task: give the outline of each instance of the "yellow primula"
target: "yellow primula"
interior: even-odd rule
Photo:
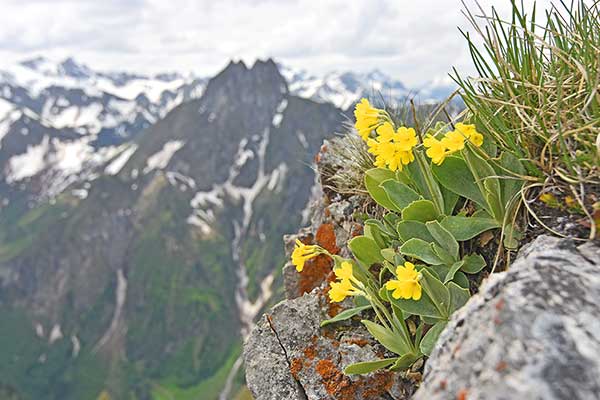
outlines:
[[[423,141],[423,145],[427,148],[426,155],[431,158],[432,162],[437,165],[441,165],[445,158],[447,154],[446,148],[443,143],[439,140],[430,135],[428,135]]]
[[[419,281],[421,277],[420,273],[415,268],[414,264],[405,261],[404,266],[400,265],[396,268],[396,278],[385,283],[386,289],[392,291],[392,297],[399,300],[400,298],[418,300],[422,297],[422,289]]]
[[[479,148],[483,143],[483,135],[477,131],[475,125],[469,124],[457,123],[455,126],[455,131],[460,133],[473,144]]]
[[[322,249],[318,246],[314,245],[306,245],[296,238],[295,247],[291,257],[293,265],[295,266],[298,272],[302,272],[305,262],[314,257],[322,253]]]
[[[377,128],[377,137],[374,139],[367,139],[368,151],[375,156],[375,160],[374,165],[381,168],[387,167],[393,171],[400,170],[414,160],[413,148],[417,143],[416,131],[412,128],[400,127],[396,131],[390,122],[385,122]]]
[[[333,270],[338,280],[330,283],[329,297],[332,302],[340,302],[349,296],[361,295],[365,296],[364,286],[353,274],[353,270],[352,263],[345,261],[337,268]]]
[[[371,105],[367,99],[363,98],[355,107],[354,113],[356,120],[355,127],[363,140],[367,141],[371,132],[379,126],[383,122],[382,117],[385,113],[384,111],[371,106]]]
[[[468,125],[461,123],[457,123],[454,130],[446,133],[441,140],[429,135],[423,140],[424,147],[427,148],[426,152],[427,156],[431,158],[432,162],[437,165],[441,165],[447,156],[465,148],[465,141],[468,141],[479,148],[483,143],[484,138],[482,134],[476,131],[475,125]]]
[[[448,151],[453,152],[459,151],[465,148],[465,136],[461,133],[455,130],[450,132],[446,133],[444,137],[441,141]]]

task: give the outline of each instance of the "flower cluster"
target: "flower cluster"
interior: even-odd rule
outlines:
[[[390,122],[385,122],[376,129],[377,137],[368,139],[367,143],[369,147],[368,151],[376,157],[374,165],[378,167],[387,167],[393,171],[400,170],[414,160],[413,148],[418,142],[414,128],[399,127],[396,131]]]
[[[356,129],[363,140],[367,141],[372,131],[382,124],[387,114],[384,110],[373,108],[367,99],[364,98],[356,105],[354,113],[356,119],[355,126]]]
[[[366,296],[363,283],[354,277],[352,263],[347,261],[343,261],[340,266],[334,270],[337,279],[338,280],[330,283],[330,287],[329,296],[331,301],[336,302],[342,302],[346,297],[358,295]]]
[[[421,279],[421,275],[415,268],[414,264],[409,262],[405,262],[404,266],[398,265],[396,268],[396,279],[389,280],[385,285],[386,289],[392,291],[392,296],[396,299],[412,299],[416,301],[420,299],[422,294],[422,289],[419,280]]]
[[[431,159],[434,164],[439,165],[444,161],[445,157],[460,150],[464,149],[467,140],[479,148],[483,143],[483,135],[475,130],[475,125],[469,125],[461,123],[457,123],[454,130],[445,134],[441,140],[429,135],[423,140],[423,145],[427,148],[426,153]]]
[[[296,238],[295,247],[291,257],[293,264],[298,272],[302,272],[305,262],[314,257],[315,257],[323,252],[323,249],[316,245],[306,245]]]

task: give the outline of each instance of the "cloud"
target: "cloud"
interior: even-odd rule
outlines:
[[[465,43],[456,26],[468,27],[466,20],[461,14],[462,6],[458,0],[429,0],[409,1],[387,0],[245,0],[198,1],[194,0],[37,0],[29,1],[4,0],[0,17],[0,58],[8,61],[39,54],[57,57],[73,56],[97,67],[107,69],[127,69],[151,73],[166,70],[192,71],[211,75],[233,58],[251,62],[258,57],[273,57],[292,66],[305,68],[312,72],[324,72],[330,70],[369,70],[378,68],[413,85],[445,74],[454,66],[468,69],[469,57]],[[486,10],[496,1],[480,1]],[[506,0],[499,10],[506,13],[510,5]],[[539,6],[547,6],[548,1],[537,2]]]

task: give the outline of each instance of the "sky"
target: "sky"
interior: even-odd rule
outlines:
[[[459,0],[147,0],[0,0],[0,66],[34,56],[43,56],[58,60],[71,56],[95,69],[108,70],[125,70],[150,74],[171,71],[207,76],[215,74],[231,60],[243,60],[250,64],[257,58],[273,57],[279,62],[317,74],[343,70],[363,72],[378,69],[413,86],[446,76],[453,66],[466,73],[472,72],[467,46],[457,27],[469,30],[470,26],[462,12],[464,7]],[[508,15],[510,0],[479,0],[480,5],[487,12],[493,4],[504,15]],[[538,7],[548,7],[550,0],[537,0]],[[472,10],[476,10],[475,0],[464,0]],[[526,6],[534,2],[525,0]]]

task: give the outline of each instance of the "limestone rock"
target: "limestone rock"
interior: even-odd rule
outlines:
[[[402,378],[399,374],[383,371],[361,376],[345,376],[342,371],[345,367],[352,363],[375,360],[383,357],[385,350],[373,340],[360,323],[349,321],[343,322],[336,327],[319,327],[327,308],[322,292],[317,288],[312,292],[291,300],[281,302],[261,318],[245,345],[244,357],[246,365],[246,378],[248,387],[257,400],[300,400],[343,399],[347,400],[360,399],[408,399],[414,388],[414,382]]]
[[[600,398],[600,247],[589,243],[578,247],[572,240],[541,236],[523,249],[509,271],[493,275],[467,304],[455,314],[442,334],[425,368],[424,382],[413,398],[417,400],[455,399],[503,399],[565,399],[580,400]]]

